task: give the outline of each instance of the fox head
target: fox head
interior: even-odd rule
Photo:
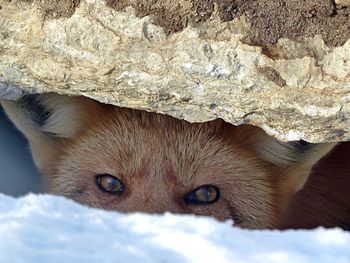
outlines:
[[[236,225],[251,228],[272,228],[278,226],[278,216],[287,204],[290,197],[304,185],[314,164],[332,149],[332,144],[309,144],[303,141],[281,142],[265,134],[261,129],[246,125],[236,127],[221,120],[193,124],[164,115],[106,105],[83,97],[71,97],[54,94],[28,95],[15,102],[3,101],[2,105],[10,118],[22,133],[28,138],[35,163],[43,173],[48,192],[68,197],[88,206],[127,212],[135,211],[157,213],[168,211],[175,213],[190,213],[215,217],[220,220],[233,219]]]

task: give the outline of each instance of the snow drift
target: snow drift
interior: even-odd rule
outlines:
[[[232,222],[219,222],[211,218],[167,214],[163,215],[124,214],[93,209],[82,206],[64,198],[45,195],[30,195],[17,199],[0,194],[0,263],[16,262],[25,262],[29,263],[46,262],[96,262],[100,263],[105,262],[201,262],[281,262],[285,263],[292,262],[350,262],[350,234],[339,229],[326,230],[318,229],[311,231],[254,231],[244,230],[232,227]]]

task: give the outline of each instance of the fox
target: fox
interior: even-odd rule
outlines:
[[[347,159],[350,151],[350,143],[313,144],[302,141],[282,142],[268,135],[260,128],[250,125],[235,126],[219,119],[201,123],[192,123],[162,114],[104,104],[83,96],[71,96],[48,93],[44,94],[27,94],[17,101],[1,101],[2,106],[10,119],[28,140],[34,162],[42,173],[46,192],[67,197],[87,206],[126,213],[130,212],[190,214],[213,217],[221,221],[233,220],[235,226],[252,229],[270,229],[311,228],[319,226],[348,228],[350,224],[350,163]]]

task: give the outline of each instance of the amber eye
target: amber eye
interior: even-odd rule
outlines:
[[[188,204],[210,204],[215,202],[219,199],[220,195],[220,192],[218,188],[212,185],[204,185],[195,189],[191,192],[186,195],[185,198],[185,202]]]
[[[112,175],[108,174],[101,174],[96,176],[96,183],[100,189],[106,192],[119,194],[123,193],[124,189],[124,187],[121,181],[116,177]]]

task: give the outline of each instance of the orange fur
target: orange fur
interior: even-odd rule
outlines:
[[[289,228],[313,228],[318,226],[331,227],[341,227],[345,229],[350,230],[350,142],[346,142],[340,144],[327,156],[318,163],[314,168],[307,183],[303,189],[296,193],[286,211],[283,215],[283,219],[278,228],[286,229]]]
[[[125,211],[189,213],[213,216],[222,220],[233,218],[243,226],[250,227],[273,227],[273,219],[277,209],[275,205],[275,185],[263,162],[242,146],[235,142],[234,137],[241,137],[242,130],[219,120],[203,124],[191,124],[163,115],[113,107],[106,107],[105,113],[83,134],[65,144],[61,160],[55,164],[55,171],[49,174],[48,186],[51,192],[65,195],[88,205],[112,210]],[[209,183],[220,187],[222,197],[217,203],[205,206],[186,205],[182,197],[194,188]],[[93,182],[94,175],[108,172],[120,178],[126,186],[126,191],[121,197],[98,191]],[[260,167],[257,172],[253,167]]]
[[[48,191],[55,194],[63,195],[90,206],[127,212],[132,211],[159,213],[167,211],[178,213],[191,213],[216,217],[220,220],[233,219],[239,227],[260,228],[292,227],[298,220],[291,220],[289,225],[280,219],[282,213],[292,213],[293,209],[288,207],[292,195],[302,187],[307,179],[314,164],[332,149],[334,145],[305,145],[299,142],[287,143],[280,142],[264,133],[261,129],[246,125],[236,127],[221,120],[198,124],[193,124],[164,115],[122,108],[106,105],[81,97],[71,97],[50,94],[24,98],[18,102],[1,102],[5,109],[18,128],[26,135],[31,145],[34,158],[44,175]],[[208,184],[213,185],[220,189],[221,196],[216,203],[201,205],[184,203],[184,196],[197,187]],[[119,178],[125,184],[125,191],[121,196],[100,191],[95,182],[95,175],[110,173]]]

